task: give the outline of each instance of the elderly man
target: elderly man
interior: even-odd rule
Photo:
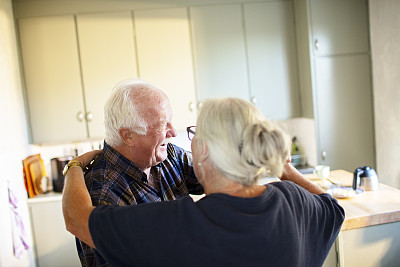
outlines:
[[[189,194],[203,194],[203,189],[194,176],[191,153],[170,143],[170,139],[176,136],[176,131],[171,122],[173,114],[168,97],[159,89],[153,85],[139,80],[128,80],[117,85],[105,105],[105,138],[103,151],[95,160],[85,175],[85,181],[94,206],[101,205],[118,205],[122,206],[136,204],[172,200]],[[107,266],[107,262],[94,250],[81,241],[77,240],[77,248],[82,266]]]

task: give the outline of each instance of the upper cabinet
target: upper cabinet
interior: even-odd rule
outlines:
[[[74,16],[61,16],[20,19],[19,23],[22,57],[29,110],[32,142],[37,143],[80,141],[89,138],[103,138],[104,134],[103,113],[104,104],[112,89],[119,80],[137,77],[132,21],[130,12],[119,13],[88,15],[78,15],[75,22]]]
[[[88,135],[92,138],[103,138],[104,134],[104,105],[112,90],[115,85],[122,80],[133,78],[137,78],[137,71],[132,19],[131,12],[122,12],[120,13],[113,13],[77,15],[77,29],[82,70],[82,78],[86,108],[86,119],[88,123]]]
[[[187,8],[175,8],[171,9],[136,11],[134,13],[134,18],[136,34],[137,49],[140,72],[140,77],[159,86],[169,97],[173,112],[173,126],[179,130],[186,129],[187,126],[196,124],[196,106],[195,87],[189,25]]]
[[[79,140],[87,137],[86,123],[84,119],[85,109],[82,92],[81,74],[74,16],[56,16],[52,17],[26,18],[18,20],[24,74],[26,87],[26,95],[29,113],[32,140],[36,143],[51,142],[63,140]]]
[[[312,40],[315,55],[326,55],[341,54],[361,52],[369,52],[368,24],[367,9],[367,1],[363,0],[310,0],[310,12],[313,37]]]
[[[251,99],[260,110],[268,117],[274,119],[285,119],[298,116],[301,116],[300,96],[297,65],[296,40],[295,35],[293,6],[291,1],[283,2],[261,3],[244,4],[244,20],[248,58],[248,64],[250,88]]]
[[[249,100],[249,93],[246,54],[242,13],[241,4],[234,5],[219,5],[211,6],[191,7],[190,12],[193,40],[193,47],[198,95],[200,101],[212,97],[237,97]]]
[[[121,80],[137,77],[158,85],[169,97],[174,114],[173,124],[179,131],[195,124],[197,111],[203,99],[215,97],[237,97],[251,101],[270,119],[284,119],[301,116],[293,7],[292,1],[266,1],[250,3],[209,3],[201,6],[167,7],[156,8],[152,6],[129,10],[125,5],[120,7],[118,12],[99,12],[100,6],[90,12],[74,2],[69,3],[67,12],[72,14],[63,16],[47,16],[61,11],[54,7],[40,8],[41,3],[35,3],[36,9],[32,10],[20,2],[17,6],[18,14],[29,15],[33,18],[19,18],[22,58],[33,143],[80,141],[90,138],[104,138],[103,115],[104,104],[113,87]]]

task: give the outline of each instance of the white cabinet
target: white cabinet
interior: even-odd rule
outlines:
[[[366,0],[336,1],[306,0],[308,6],[309,32],[309,44],[311,60],[312,89],[314,104],[314,115],[316,123],[318,142],[318,163],[330,165],[334,169],[344,169],[351,172],[358,167],[364,165],[375,166],[374,153],[374,131],[372,107],[371,69],[369,51]]]
[[[75,238],[73,235],[66,231],[62,211],[62,199],[61,194],[54,194],[50,196],[45,195],[35,198],[29,199],[28,204],[32,227],[34,241],[34,245],[36,266],[44,267],[63,266],[68,267],[81,266],[75,244]]]
[[[316,120],[318,123],[318,135],[320,139],[320,152],[326,152],[325,158],[321,155],[320,162],[329,164],[334,169],[340,168],[350,171],[354,171],[357,167],[365,165],[374,167],[374,147],[373,124],[372,103],[369,56],[368,54],[360,54],[341,57],[323,57],[315,59],[316,75],[316,104]]]
[[[283,2],[259,3],[244,4],[244,21],[246,33],[246,39],[248,55],[248,64],[251,96],[257,107],[268,117],[274,119],[284,119],[301,116],[301,111],[297,65],[296,42],[295,36],[293,6],[291,1]]]
[[[82,91],[78,50],[74,19],[74,16],[56,16],[50,17],[25,18],[18,21],[24,74],[25,78],[27,106],[28,106],[32,140],[38,143],[82,139],[87,137],[86,126],[83,116],[85,112]]]
[[[190,33],[187,8],[175,8],[169,9],[138,11],[134,11],[134,16],[137,46],[138,56],[138,62],[141,78],[157,85],[168,95],[173,111],[173,126],[179,130],[185,130],[187,126],[195,125],[196,117],[196,105],[194,77],[190,38]]]
[[[206,98],[217,97],[237,97],[249,100],[249,93],[246,54],[244,34],[241,5],[237,4],[191,7],[190,12],[193,40],[193,47],[198,97],[200,101]]]
[[[78,141],[88,138],[104,138],[103,114],[104,103],[115,85],[122,80],[137,77],[136,63],[131,12],[117,13],[78,15],[75,22],[74,16],[63,16],[28,18],[19,19],[19,25],[26,91],[33,143],[63,142]]]
[[[313,43],[314,53],[319,56],[326,55],[361,52],[369,52],[369,47],[367,5],[367,0],[310,0],[310,7],[311,21],[313,33]]]
[[[188,1],[181,4],[186,6],[169,8],[163,7],[155,9],[151,6],[138,10],[117,4],[119,12],[98,13],[98,9],[84,10],[74,3],[67,4],[72,15],[66,16],[41,17],[29,18],[19,18],[23,64],[34,143],[79,141],[89,138],[103,138],[103,108],[105,100],[116,83],[126,78],[138,77],[156,84],[169,96],[174,114],[174,125],[179,130],[184,130],[187,125],[195,124],[197,107],[196,102],[200,102],[206,98],[231,96],[253,101],[265,115],[273,119],[284,119],[301,116],[302,109],[300,103],[293,7],[292,1],[272,1],[257,2],[193,5]],[[44,9],[44,14],[55,14],[60,5]],[[26,9],[24,15],[35,16],[36,12]],[[40,22],[44,27],[35,26],[34,20]],[[63,21],[63,25],[57,27],[57,21]],[[60,77],[66,80],[60,84]]]
[[[77,26],[82,72],[82,77],[86,107],[86,118],[88,122],[88,135],[92,138],[104,138],[104,105],[112,90],[115,85],[122,80],[137,77],[135,49],[131,12],[119,12],[111,13],[77,15]]]

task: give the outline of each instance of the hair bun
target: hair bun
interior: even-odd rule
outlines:
[[[247,165],[248,168],[253,170],[253,175],[274,177],[282,175],[283,166],[286,162],[289,152],[289,138],[283,131],[276,127],[270,121],[266,120],[248,125],[244,130],[242,134],[242,142],[240,146],[242,162],[242,164]]]

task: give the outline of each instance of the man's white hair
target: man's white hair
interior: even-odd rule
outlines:
[[[112,93],[106,102],[104,108],[105,142],[113,147],[120,145],[122,141],[118,131],[122,128],[127,128],[140,135],[146,135],[147,131],[147,123],[142,113],[140,108],[133,97],[132,93],[133,89],[142,88],[148,89],[153,88],[150,90],[144,90],[142,95],[146,95],[156,87],[149,83],[139,79],[131,79],[120,82],[113,89]]]

